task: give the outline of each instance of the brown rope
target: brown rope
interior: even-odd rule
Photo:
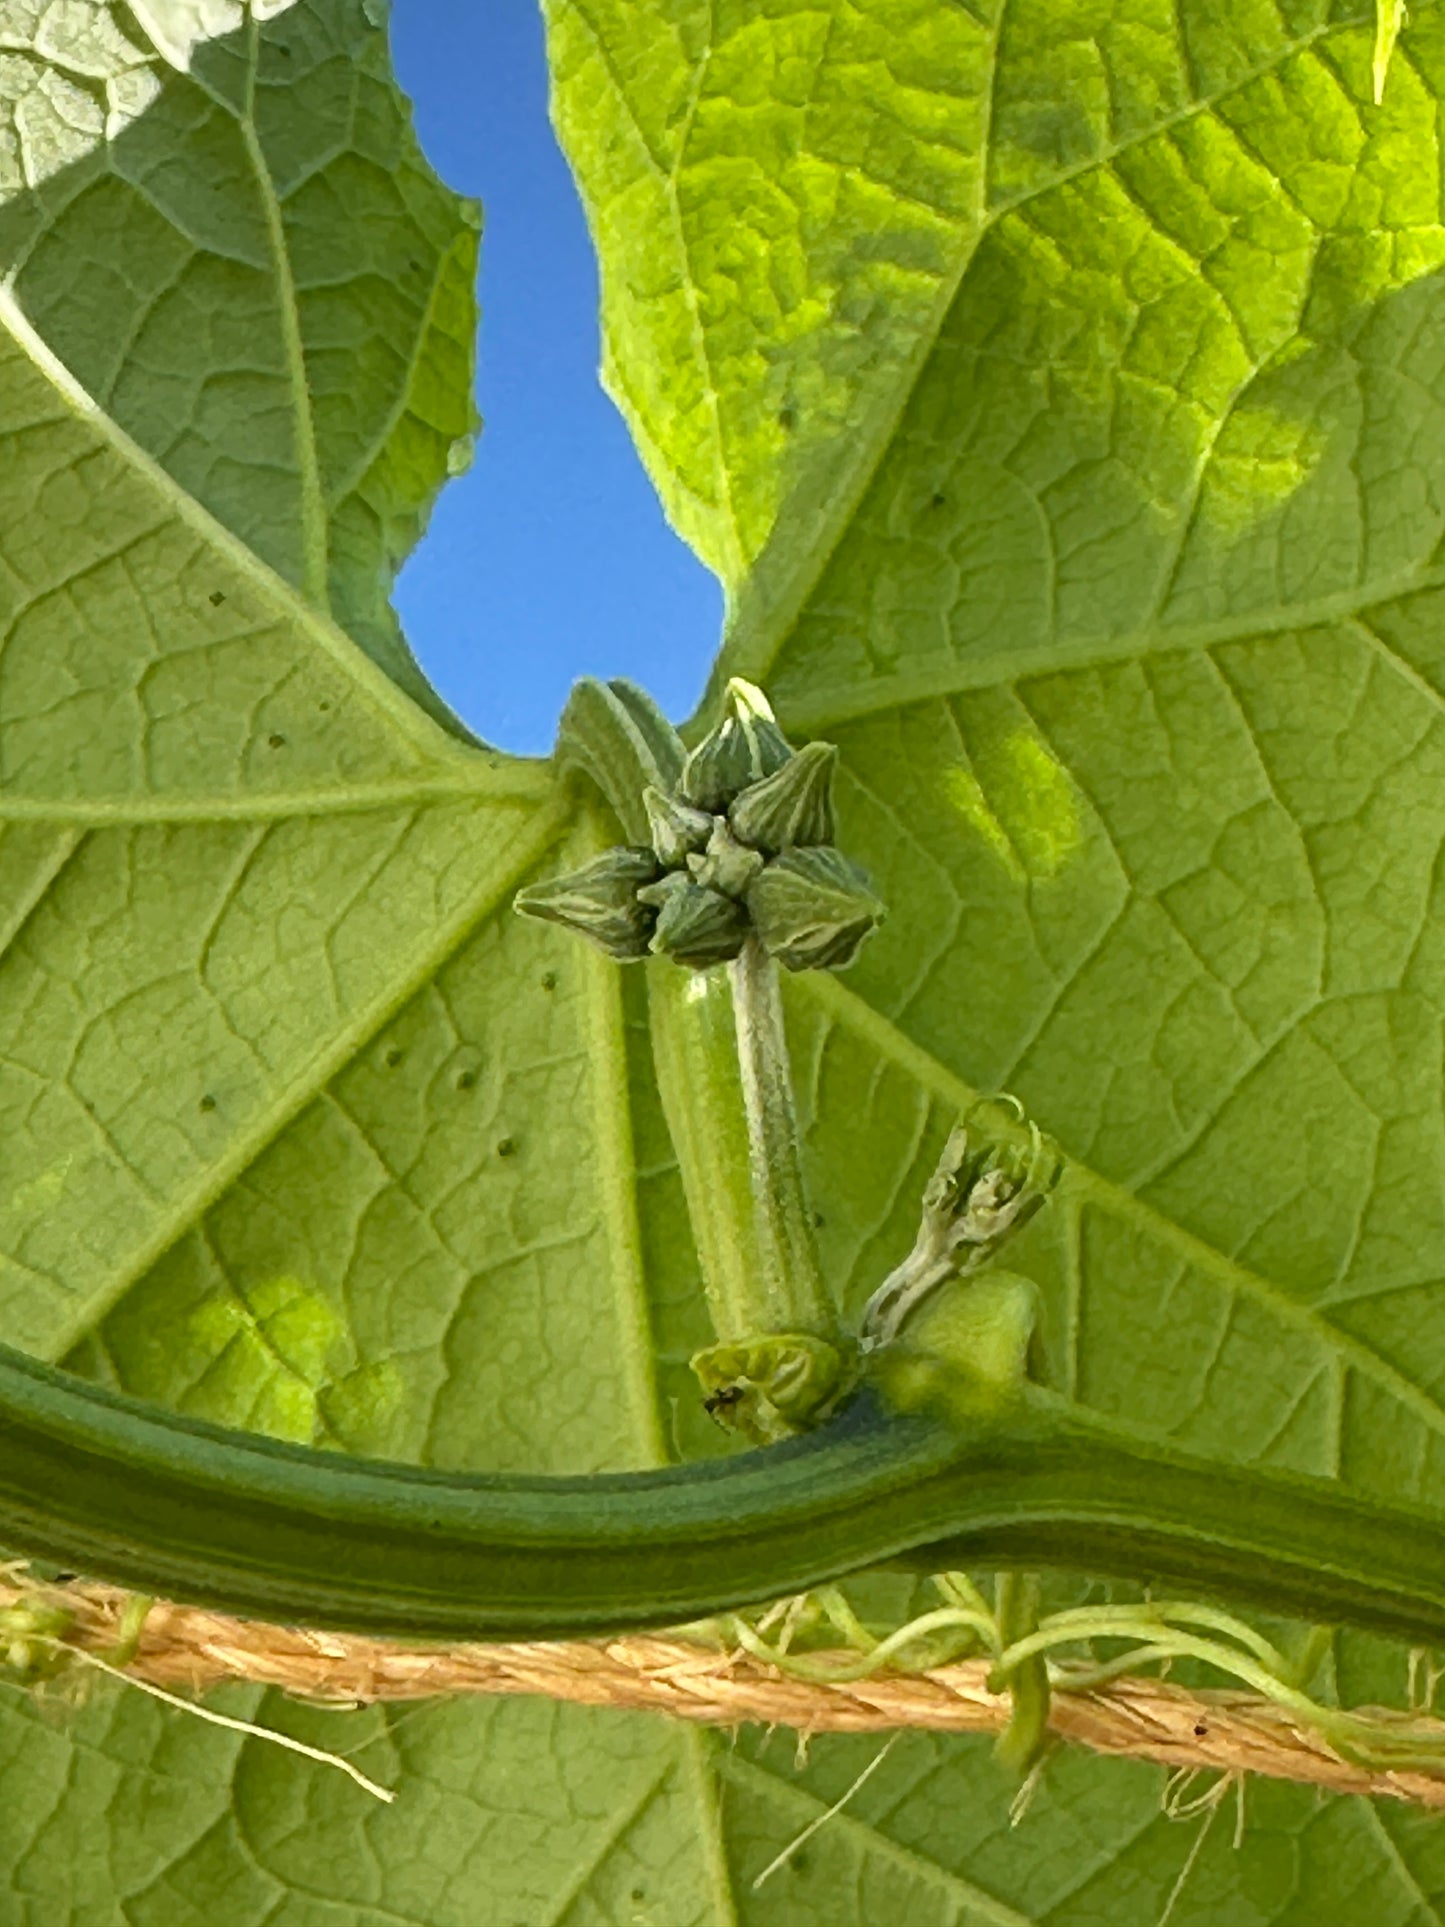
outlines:
[[[584,1704],[665,1713],[677,1718],[727,1727],[750,1721],[792,1727],[803,1733],[884,1731],[904,1726],[942,1732],[998,1732],[1009,1718],[1009,1699],[987,1690],[988,1661],[974,1660],[917,1674],[888,1674],[861,1681],[821,1684],[789,1678],[764,1661],[663,1636],[633,1636],[597,1641],[436,1647],[242,1621],[205,1610],[159,1603],[149,1613],[128,1672],[155,1685],[197,1693],[231,1680],[272,1686],[302,1700],[357,1705],[463,1695],[537,1695]],[[1445,1809],[1445,1781],[1418,1771],[1372,1771],[1338,1757],[1320,1736],[1268,1701],[1239,1691],[1189,1691],[1158,1680],[1124,1677],[1087,1691],[1055,1690],[1049,1726],[1060,1739],[1098,1753],[1153,1761],[1173,1769],[1254,1774]],[[0,1610],[31,1600],[63,1607],[74,1616],[69,1642],[97,1655],[114,1646],[128,1594],[83,1581],[52,1588],[0,1582]],[[1393,1738],[1433,1739],[1445,1749],[1445,1722],[1381,1711],[1376,1716],[1382,1748]]]

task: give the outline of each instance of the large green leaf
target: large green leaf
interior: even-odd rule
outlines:
[[[1047,1369],[1075,1397],[1221,1453],[1436,1493],[1445,1432],[1439,918],[1445,359],[1437,96],[1445,89],[1445,18],[1420,0],[1375,107],[1368,6],[1246,0],[556,0],[550,12],[558,110],[602,253],[608,373],[672,515],[730,586],[726,668],[766,678],[793,728],[841,742],[844,832],[891,902],[891,921],[846,980],[799,980],[790,1011],[829,1275],[855,1304],[908,1240],[921,1184],[949,1119],[975,1089],[1012,1088],[1067,1151],[1070,1178],[1017,1257],[1045,1286]],[[643,1462],[701,1434],[678,1367],[701,1330],[694,1261],[646,1055],[645,982],[505,914],[511,887],[558,847],[595,838],[539,771],[462,742],[406,654],[386,602],[391,575],[470,431],[472,217],[425,170],[389,76],[376,0],[0,1],[0,1106],[3,1335],[183,1409],[300,1438],[460,1465],[583,1467]],[[755,1889],[774,1854],[848,1789],[877,1743],[727,1739],[532,1703],[343,1716],[235,1695],[232,1703],[359,1760],[402,1790],[386,1811],[325,1770],[105,1691],[79,1714],[0,1701],[0,1927],[618,1923],[1146,1923],[1166,1910],[1196,1837],[1163,1814],[1155,1768],[1058,1759],[1017,1829],[984,1745],[909,1735],[807,1847]],[[1240,1844],[1216,1821],[1173,1902],[1176,1927],[1434,1921],[1445,1858],[1436,1823],[1395,1809],[1252,1785]],[[1404,1655],[1351,1641],[1336,1656],[1348,1695],[1400,1702]]]

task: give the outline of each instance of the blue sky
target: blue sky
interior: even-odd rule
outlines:
[[[567,689],[578,674],[628,674],[646,685],[673,718],[681,721],[698,699],[720,635],[721,597],[715,581],[668,528],[620,417],[599,386],[596,270],[580,204],[548,122],[543,36],[535,0],[395,0],[391,21],[399,81],[415,102],[418,131],[431,162],[450,184],[484,203],[479,401],[485,421],[474,469],[446,488],[424,541],[403,572],[396,599],[413,648],[439,691],[477,732],[508,749],[532,754],[549,750]]]

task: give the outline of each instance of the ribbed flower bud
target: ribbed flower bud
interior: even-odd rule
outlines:
[[[711,812],[723,811],[744,788],[772,774],[793,755],[762,690],[737,677],[728,683],[722,720],[692,752],[684,768],[680,788],[681,797],[694,807]]]
[[[580,869],[524,888],[514,898],[514,907],[524,915],[562,925],[586,937],[619,961],[637,960],[648,956],[657,911],[639,900],[638,890],[658,877],[660,866],[652,850],[623,846],[607,850]]]
[[[680,869],[691,854],[705,849],[716,819],[708,812],[696,809],[650,786],[643,791],[643,800],[647,815],[651,842],[662,864],[669,869]]]
[[[749,786],[736,797],[729,810],[729,821],[736,836],[744,843],[771,855],[793,846],[815,846],[830,843],[835,833],[831,794],[838,753],[833,745],[817,742],[804,747],[769,776]]]
[[[686,864],[695,881],[741,901],[763,867],[765,859],[760,852],[738,841],[723,817],[710,819],[714,826],[703,854],[689,855]]]
[[[650,946],[652,951],[696,970],[736,958],[748,933],[747,915],[742,905],[733,898],[693,881],[685,872],[673,872],[639,892],[643,904],[656,907],[657,919]]]
[[[764,868],[749,890],[746,903],[755,930],[766,951],[791,971],[844,968],[853,961],[860,947],[884,916],[883,906],[869,889],[865,874],[831,845],[814,848],[786,850]]]

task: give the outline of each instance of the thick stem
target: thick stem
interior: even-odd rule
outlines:
[[[736,1049],[732,1004],[728,980],[721,970],[692,973],[662,961],[649,965],[649,1006],[654,1059],[666,1119],[681,1174],[710,1316],[719,1340],[741,1340],[773,1327],[758,1321],[772,1306],[763,1296],[769,1273],[756,1237],[747,1128]]]
[[[758,1327],[762,1332],[782,1330],[830,1336],[836,1327],[835,1313],[821,1276],[802,1176],[801,1150],[782,1007],[778,967],[754,936],[748,938],[730,971],[742,1092],[746,1113],[757,1242],[770,1279],[768,1293],[784,1321]]]
[[[971,1425],[895,1412],[866,1392],[829,1425],[767,1451],[640,1473],[574,1478],[466,1475],[347,1457],[201,1425],[79,1381],[0,1347],[0,1545],[147,1591],[277,1620],[438,1638],[551,1637],[678,1622],[822,1584],[887,1559],[933,1572],[971,1566],[1061,1567],[1216,1594],[1317,1623],[1349,1623],[1424,1645],[1445,1644],[1445,1515],[1348,1490],[1331,1481],[1208,1461],[1033,1394],[1013,1409]]]
[[[798,1138],[775,965],[751,942],[730,971],[687,972],[664,962],[650,966],[650,1007],[654,1056],[664,1109],[680,1167],[712,1321],[719,1341],[739,1343],[781,1333],[831,1334],[836,1322],[819,1271],[802,1186]]]

